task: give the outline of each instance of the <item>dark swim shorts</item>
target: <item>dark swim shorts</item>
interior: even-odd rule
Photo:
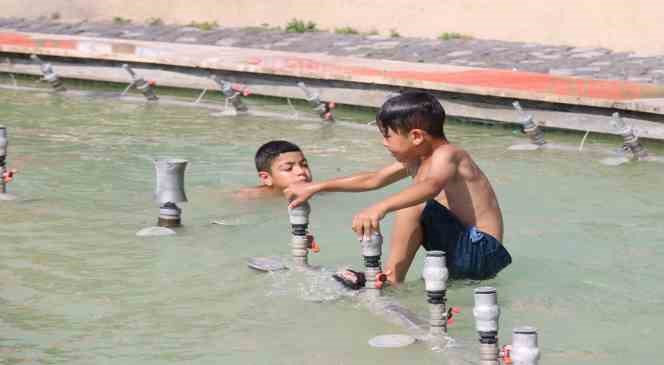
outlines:
[[[444,251],[449,272],[452,279],[468,279],[481,280],[491,278],[512,262],[510,254],[498,240],[490,235],[480,231],[474,226],[466,228],[453,213],[441,204],[434,200],[427,201],[420,220],[423,227],[423,246],[427,251],[436,250]]]

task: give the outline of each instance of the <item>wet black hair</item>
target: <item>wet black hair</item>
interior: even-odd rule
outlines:
[[[379,110],[376,117],[376,122],[382,134],[387,136],[387,130],[390,129],[401,134],[407,133],[414,129],[422,129],[432,136],[440,138],[445,138],[443,127],[445,120],[445,112],[439,101],[431,94],[425,92],[409,91],[393,97],[387,100]]]
[[[296,145],[290,142],[281,140],[273,140],[262,145],[257,151],[255,157],[255,165],[258,172],[262,171],[271,173],[271,165],[274,159],[278,157],[281,154],[289,152],[301,152],[301,149]]]

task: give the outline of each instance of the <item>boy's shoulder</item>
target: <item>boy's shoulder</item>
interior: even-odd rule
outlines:
[[[283,194],[272,187],[264,186],[257,186],[255,187],[249,187],[243,188],[235,192],[233,195],[235,198],[245,200],[267,198],[281,196]]]
[[[450,159],[455,157],[466,156],[468,155],[468,152],[459,146],[451,143],[446,143],[438,146],[433,149],[432,155],[441,158]]]

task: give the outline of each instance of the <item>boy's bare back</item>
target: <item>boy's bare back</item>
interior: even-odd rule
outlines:
[[[488,179],[482,171],[473,160],[468,152],[452,144],[446,143],[436,147],[430,156],[422,158],[414,178],[415,184],[432,175],[442,173],[449,176],[443,189],[435,199],[445,206],[466,226],[475,226],[480,230],[489,234],[501,241],[503,234],[503,223],[502,214],[494,191]]]

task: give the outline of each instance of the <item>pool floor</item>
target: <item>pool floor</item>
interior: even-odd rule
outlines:
[[[376,130],[273,117],[211,115],[206,108],[125,102],[116,99],[57,96],[44,92],[0,91],[0,124],[7,126],[10,137],[8,164],[20,172],[7,189],[19,199],[0,205],[0,363],[135,364],[185,363],[190,364],[248,363],[253,364],[455,364],[455,355],[435,350],[421,342],[402,349],[374,349],[366,341],[377,335],[406,331],[369,310],[352,296],[339,296],[328,275],[306,275],[293,271],[265,275],[246,268],[246,259],[255,256],[288,256],[290,236],[285,200],[247,201],[234,197],[235,190],[258,183],[252,160],[257,147],[270,139],[286,139],[300,145],[309,160],[316,180],[373,169],[391,161]],[[448,293],[449,303],[463,309],[449,333],[458,341],[461,363],[477,361],[471,290],[478,286],[496,286],[502,311],[500,341],[508,344],[513,326],[528,325],[538,327],[542,364],[600,364],[653,363],[660,340],[657,330],[664,325],[664,288],[664,230],[663,226],[664,164],[649,161],[609,167],[599,162],[619,147],[618,139],[590,134],[582,152],[575,151],[583,135],[546,131],[548,140],[569,150],[512,151],[507,148],[526,139],[513,129],[449,121],[447,137],[470,151],[495,187],[505,219],[505,242],[515,261],[495,279],[481,282],[453,282]],[[409,183],[404,181],[381,191],[351,194],[323,194],[312,199],[311,228],[323,249],[309,259],[329,272],[346,265],[362,268],[360,249],[349,226],[354,213]],[[182,205],[184,227],[171,237],[136,237],[137,230],[154,225],[159,210],[152,198],[155,176],[152,159],[168,157],[187,159],[186,188],[189,202]],[[419,253],[403,286],[386,290],[386,295],[416,313],[428,316],[421,273],[423,252]],[[345,112],[344,119],[362,124],[374,117],[366,111]],[[249,107],[288,115],[288,106],[275,102],[269,106],[253,104]],[[663,146],[652,143],[645,145],[655,154],[664,155]],[[382,229],[389,238],[392,219],[389,215]]]

